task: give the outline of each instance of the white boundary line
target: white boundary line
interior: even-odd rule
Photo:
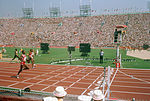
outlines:
[[[73,83],[68,87],[64,90],[66,90],[76,83],[82,79],[80,78],[81,79],[77,78],[79,79]],[[72,76],[75,75],[83,70],[88,69],[86,68],[88,67],[84,68],[83,69],[79,71],[74,73]],[[83,78],[83,77],[82,76],[82,78]]]
[[[93,70],[89,72],[81,78],[79,79],[75,82],[65,89],[66,90],[71,87],[76,83],[80,81],[82,79],[87,76],[91,73],[97,69],[96,67],[94,70],[93,68]],[[87,67],[83,69],[79,71],[79,72],[83,70],[89,68]]]
[[[36,76],[32,78],[27,79],[20,82],[9,85],[8,87],[10,87],[19,83],[26,83],[24,82],[32,79],[37,78],[39,77],[47,74],[50,73],[60,70],[65,69],[63,68],[59,69],[58,69],[54,71],[50,72],[40,75]],[[33,82],[32,85],[26,86],[29,87],[33,85],[35,84]]]
[[[150,95],[150,93],[143,93],[131,92],[119,91],[111,91],[112,93],[115,92],[123,93],[136,94],[141,94],[146,95]]]
[[[93,82],[91,85],[89,85],[87,89],[83,92],[82,93],[81,95],[83,95],[94,83],[102,76],[104,72],[102,72]]]
[[[24,81],[27,81],[27,80],[21,81],[27,84],[32,84],[33,86],[34,84],[39,84],[40,82],[47,80],[53,77],[57,76],[57,75],[53,76],[52,77],[45,79],[44,80],[42,79],[42,80],[37,78],[37,80],[41,80],[41,81],[39,81],[38,83],[28,83],[28,82],[24,82]],[[17,83],[22,83],[20,81],[13,81]],[[0,76],[4,76],[4,77],[10,77],[5,75],[0,75]],[[89,83],[84,83],[84,82],[81,82],[81,84],[89,84]],[[12,80],[5,80],[5,81],[9,81],[12,82]],[[93,80],[93,79],[89,79],[89,80]],[[58,71],[58,70],[55,70],[55,71]],[[64,72],[60,74],[63,74]],[[31,74],[31,75],[34,75],[34,74]],[[66,82],[69,82],[69,81],[66,81]],[[44,73],[43,75],[45,75]],[[60,75],[59,73],[58,75]],[[71,81],[70,83],[72,83]],[[76,68],[73,68],[76,69]],[[67,72],[67,71],[64,71]],[[70,70],[69,70],[70,71]],[[54,71],[53,72],[54,72]],[[52,72],[51,72],[52,73]],[[25,73],[24,73],[25,74]],[[28,75],[28,74],[27,74]],[[29,74],[30,75],[30,74]],[[75,74],[74,74],[75,75]],[[82,75],[81,75],[82,76]],[[70,77],[71,78],[71,77]],[[4,81],[4,80],[3,80]],[[65,82],[65,81],[64,81]],[[42,85],[42,84],[41,84]]]
[[[119,72],[127,76],[133,78],[131,79],[136,79],[143,82],[150,84],[150,82],[146,81],[142,79],[137,78],[131,75],[129,75],[119,70]]]
[[[150,69],[144,69],[140,68],[142,69],[138,68],[120,68],[120,71],[122,69],[129,70],[127,69],[131,70],[129,69],[134,70],[140,70],[138,71],[143,70],[149,70],[150,72]]]
[[[57,81],[57,82],[43,89],[42,89],[42,92],[44,90],[51,86],[54,86],[55,84],[59,83],[59,82],[64,81],[65,79],[69,78],[74,75],[83,70],[83,69],[86,69],[86,68],[83,68],[82,70],[79,71],[74,73],[74,74],[71,74],[71,75],[59,81]],[[62,73],[61,73],[62,74],[69,71],[71,71],[78,68],[73,68],[73,69],[69,70]],[[57,76],[54,76],[56,77],[59,76],[60,74],[57,75]],[[79,68],[79,67],[78,67]],[[66,90],[66,89],[65,90]]]
[[[22,83],[19,81],[14,81],[10,80],[12,81],[8,80],[0,79],[0,81],[5,81],[15,83]],[[22,82],[24,83],[27,84],[33,84],[33,83],[25,82]],[[39,84],[41,85],[48,86],[45,84]],[[35,82],[34,85],[35,84],[36,84]],[[5,85],[5,87],[6,87],[6,86]]]
[[[12,81],[8,80],[0,79],[0,81],[4,81],[11,82],[17,82],[19,81],[14,81],[10,80]]]
[[[33,86],[34,84],[39,84],[40,82],[42,82],[51,78],[57,76],[56,74],[55,76],[52,76],[46,79],[44,79],[38,82],[28,86],[29,87]],[[43,76],[47,74],[52,73],[57,71],[65,69],[66,67],[64,67],[60,69],[57,69],[57,70],[51,72],[49,72],[39,76],[38,77]],[[60,74],[63,74],[64,72],[61,73]],[[34,78],[37,78],[37,77],[34,77]],[[68,66],[67,66],[68,67]],[[59,75],[59,74],[58,74]],[[47,88],[47,87],[46,88]]]
[[[135,83],[138,84],[136,83],[142,84],[146,84],[142,82],[127,82],[130,83]],[[119,85],[120,82],[123,83],[127,81],[115,81],[113,82],[118,82]]]
[[[24,73],[23,72],[20,74],[32,75],[36,75],[34,74],[30,74]],[[11,72],[5,72],[3,73],[8,73],[15,74],[17,73]],[[1,74],[0,75],[1,76],[11,77],[10,76],[9,74],[9,76],[5,75],[1,75]],[[1,73],[3,71],[0,71],[0,72]]]
[[[111,85],[117,87],[119,87],[117,86],[122,87],[135,88],[143,88],[150,89],[150,87],[148,88],[149,87],[144,87],[132,86],[127,86],[117,85]]]
[[[42,89],[41,91],[42,91],[48,88],[48,87],[53,86],[57,83],[62,81],[69,77],[64,78],[65,79],[59,80],[53,84],[55,84],[50,85]],[[52,77],[56,77],[59,76],[60,74],[64,74],[66,72],[68,72],[78,68],[73,68],[58,74]],[[47,80],[51,78],[46,79]],[[72,76],[72,74],[70,76]],[[44,79],[43,81],[45,81]],[[40,83],[39,81],[38,83]],[[78,67],[79,68],[79,67]]]
[[[120,77],[116,77],[122,80],[120,81],[126,80],[130,80],[136,78],[138,78],[131,75],[130,78]],[[144,78],[142,79],[145,80],[150,80],[150,79]],[[119,81],[118,79],[117,81]]]

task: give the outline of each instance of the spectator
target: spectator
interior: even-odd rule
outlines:
[[[123,40],[122,45],[125,46],[129,46],[137,48],[141,47],[145,43],[149,45],[150,45],[149,38],[150,37],[149,30],[149,26],[150,21],[148,19],[150,14],[149,13],[146,13],[142,14],[138,14],[116,15],[103,15],[99,16],[79,17],[74,17],[52,18],[46,18],[28,19],[0,19],[0,23],[4,26],[0,26],[0,44],[3,45],[10,45],[24,47],[35,47],[40,46],[40,43],[43,42],[49,43],[52,46],[69,46],[67,45],[72,44],[75,46],[79,46],[80,42],[84,43],[87,42],[91,44],[91,47],[93,47],[114,46],[113,41],[114,26],[128,23],[128,27],[126,30],[127,33],[123,36]],[[58,27],[58,23],[63,23],[63,25]],[[74,34],[74,32],[78,33],[79,34]],[[31,36],[31,33],[35,33],[33,34]],[[100,33],[98,32],[96,31],[100,31]],[[10,34],[13,33],[15,34]]]

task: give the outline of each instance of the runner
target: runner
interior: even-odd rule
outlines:
[[[35,68],[34,59],[34,53],[33,49],[30,49],[29,54],[28,64],[29,62],[30,64],[30,60],[32,63],[32,68]]]
[[[16,58],[20,59],[19,58],[17,49],[15,49],[15,53],[14,57],[11,61],[11,62]]]
[[[23,49],[22,54],[19,59],[20,59],[21,63],[20,61],[20,70],[19,70],[17,75],[16,78],[19,78],[19,74],[23,71],[21,70],[25,70],[29,69],[25,63],[26,59],[25,51]]]
[[[23,50],[22,47],[19,51],[20,54]]]

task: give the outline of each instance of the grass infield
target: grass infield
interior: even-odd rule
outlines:
[[[71,65],[75,65],[92,66],[103,66],[107,67],[108,66],[115,67],[115,64],[113,64],[114,60],[116,56],[116,49],[103,49],[104,53],[104,63],[102,64],[99,63],[99,55],[100,49],[91,49],[91,52],[87,54],[89,55],[86,57],[81,56],[81,53],[77,47],[74,52],[73,50],[72,53],[72,60]],[[50,48],[49,53],[50,54],[42,54],[42,50],[41,52],[40,48],[33,48],[36,52],[36,49],[40,50],[39,51],[39,55],[36,55],[35,58],[35,63],[38,64],[50,64],[52,63],[54,65],[68,65],[70,63],[69,59],[69,54],[67,50],[67,48]],[[120,50],[120,52],[122,56],[122,64],[123,68],[129,68],[146,69],[150,69],[150,60],[145,60],[133,57],[131,57],[126,55],[126,50]],[[16,47],[5,47],[6,51],[7,52],[3,54],[3,58],[13,58]],[[27,52],[25,53],[28,54],[31,48],[22,48],[23,49]],[[19,53],[20,48],[17,48]],[[0,47],[0,51],[2,48],[3,47]]]

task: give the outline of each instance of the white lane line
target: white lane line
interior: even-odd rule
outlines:
[[[146,81],[142,79],[137,78],[132,75],[129,75],[119,70],[119,72],[127,76],[133,78],[131,79],[136,79],[143,82],[150,84],[150,82]]]
[[[142,71],[146,70],[145,71],[149,70],[150,72],[150,69],[143,69],[131,68],[121,68],[119,69],[128,70],[140,70],[138,71],[144,70]]]
[[[50,73],[60,70],[65,69],[63,68],[59,69],[58,69],[54,71],[45,73],[46,74],[39,75],[32,78],[27,79],[20,82],[15,83],[8,86],[9,87],[10,87],[19,83],[25,83],[25,81],[26,81],[37,78],[38,77],[43,76]],[[36,83],[31,83],[33,84],[26,87],[29,87],[35,84]]]
[[[5,81],[14,83],[15,82],[21,83],[19,81],[15,81],[3,80],[0,79],[0,81]],[[41,84],[39,85],[48,86],[47,84],[46,84]],[[26,84],[31,84],[33,83],[23,82]]]
[[[140,94],[145,95],[150,95],[150,93],[144,93],[132,92],[120,91],[111,91],[111,93],[115,92],[122,93],[135,94],[137,94],[142,95]]]
[[[46,70],[49,70],[54,67],[44,67],[44,69],[42,68],[42,70],[41,70],[41,67],[38,67],[34,69],[30,68],[29,70],[41,70],[41,71],[38,71],[39,73],[44,73],[45,72],[45,68]],[[18,71],[20,67],[19,66],[15,68],[12,68],[8,70],[8,69],[5,69],[5,68],[0,68],[0,72],[1,70],[4,70],[4,71]],[[29,71],[29,72],[37,72],[37,71]],[[49,68],[50,68],[50,69]],[[14,69],[15,69],[15,70]],[[53,70],[53,69],[52,69]],[[43,70],[44,70],[44,71]],[[43,71],[43,72],[42,72]]]
[[[2,75],[0,74],[0,76],[4,76],[4,77],[10,77],[10,75]],[[25,74],[25,75],[35,75],[35,74],[27,74],[27,73],[21,73],[21,74]],[[17,73],[10,73],[10,72],[7,72],[7,73],[12,74],[12,75]],[[37,73],[36,75],[38,75]],[[1,72],[0,72],[1,73]],[[6,73],[6,72],[5,73]]]
[[[42,91],[50,87],[51,86],[53,86],[58,83],[65,80],[66,79],[69,78],[75,74],[71,74],[70,76],[63,78],[65,79],[60,80],[59,80],[53,84],[48,86],[41,90]],[[75,67],[77,68],[73,68],[63,72],[53,77],[56,77],[60,75],[61,74],[65,74],[63,73],[71,71],[80,67]]]
[[[0,67],[0,71],[2,69],[9,69],[7,68],[11,69],[10,68],[12,69],[20,67],[19,63],[18,65],[14,66],[9,66],[11,67],[6,66]],[[11,65],[11,64],[10,63],[10,65]]]
[[[116,77],[116,81],[124,81],[125,79],[125,81],[133,79],[132,80],[135,78],[139,78],[132,75],[128,76],[130,77]],[[146,78],[141,78],[144,80],[150,80],[150,79]],[[118,79],[119,79],[120,80],[118,80]]]
[[[58,69],[54,71],[46,73],[42,75],[37,76],[33,78],[30,78],[33,79],[38,78],[38,77],[46,75],[50,73],[51,73],[61,70],[65,69],[67,67],[63,67],[63,68]],[[26,87],[30,87],[34,85],[35,84],[39,84],[39,82],[35,83],[31,83],[33,84]],[[54,77],[53,75],[52,77],[48,77],[50,78]],[[30,80],[31,79],[29,79],[28,79],[25,81]],[[42,80],[43,81],[46,79]]]
[[[87,89],[83,92],[82,93],[81,95],[83,95],[94,83],[102,76],[104,72],[102,72],[93,82],[91,85],[89,85]]]
[[[80,81],[82,79],[87,76],[91,73],[97,69],[96,67],[95,69],[94,69],[85,75],[81,78],[79,79],[75,82],[65,89],[66,90],[71,87],[76,83]],[[79,73],[81,71],[80,69]],[[86,69],[89,67],[85,68]]]
[[[11,82],[19,82],[17,81],[11,81],[13,80],[9,81],[11,80],[0,79],[0,81],[4,81]]]
[[[145,76],[150,75],[150,71],[149,73],[133,73],[131,70],[130,73],[127,74],[134,75],[142,75],[144,76],[147,75]],[[122,75],[120,74],[119,74],[120,76]]]
[[[140,82],[127,82],[129,83],[133,84],[132,83],[140,84],[141,85],[146,83]],[[128,83],[125,81],[116,81],[116,80],[113,82],[118,82],[118,84],[121,83]]]
[[[70,69],[68,69],[68,70],[61,73],[59,73],[56,75],[55,75],[51,77],[56,77],[62,74],[66,74],[64,73],[71,71],[75,69],[77,69],[77,67]],[[48,78],[42,81],[48,80],[51,78]],[[39,83],[42,82],[41,80]],[[69,67],[68,65],[67,67]],[[71,75],[72,75],[72,74],[71,73]]]
[[[117,85],[111,85],[114,86],[118,87],[116,86],[121,87],[134,88],[141,88],[150,89],[150,87],[145,87],[133,86],[129,86]]]

